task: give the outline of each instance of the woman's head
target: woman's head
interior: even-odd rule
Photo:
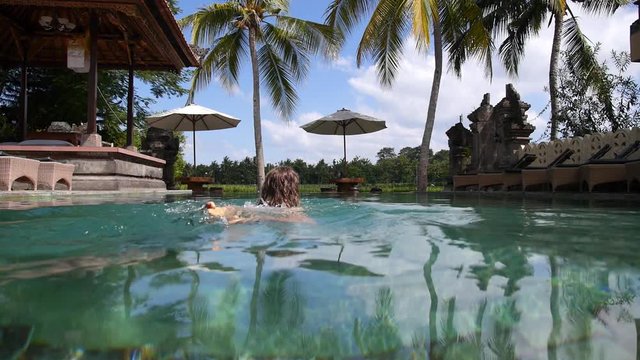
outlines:
[[[291,167],[281,166],[273,169],[267,173],[261,192],[261,198],[264,203],[269,206],[295,207],[299,206],[300,199],[299,188],[299,176]]]

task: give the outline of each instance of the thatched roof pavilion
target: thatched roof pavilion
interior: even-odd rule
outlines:
[[[164,0],[0,0],[0,68],[22,68],[22,84],[21,103],[23,109],[19,127],[19,138],[27,139],[27,96],[28,68],[33,67],[67,67],[81,73],[86,73],[88,78],[87,112],[87,134],[83,136],[81,146],[68,147],[19,144],[15,145],[5,144],[0,146],[0,150],[10,154],[31,157],[47,157],[75,164],[72,187],[76,190],[167,189],[162,179],[165,160],[138,153],[133,147],[133,114],[134,70],[163,70],[178,71],[184,67],[198,67],[198,61],[185,40],[168,5]],[[127,69],[129,73],[129,83],[127,129],[127,149],[103,147],[96,125],[96,112],[98,77],[98,69]]]
[[[0,67],[23,67],[23,98],[26,98],[27,67],[67,67],[70,48],[73,44],[79,44],[86,49],[86,67],[79,72],[89,72],[89,85],[87,129],[89,134],[96,134],[96,96],[98,68],[119,69],[130,69],[130,105],[133,98],[133,70],[179,70],[184,67],[198,66],[198,61],[185,40],[165,0],[0,0]],[[23,138],[26,134],[26,105],[21,127]],[[129,135],[132,139],[132,108],[130,111]],[[95,146],[97,141],[89,142]]]

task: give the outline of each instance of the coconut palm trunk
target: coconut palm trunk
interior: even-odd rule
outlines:
[[[257,193],[260,194],[265,178],[264,159],[262,138],[261,123],[260,96],[259,70],[256,46],[256,28],[250,28],[249,33],[249,42],[253,82],[253,106],[254,128],[254,135],[256,154],[257,179],[256,181]]]
[[[561,332],[561,321],[559,303],[559,292],[558,267],[556,258],[553,256],[549,256],[550,274],[550,281],[551,287],[549,303],[552,320],[552,327],[547,344],[547,356],[549,360],[557,360],[557,345]]]
[[[558,91],[558,70],[562,37],[564,14],[564,10],[558,10],[554,16],[555,20],[554,29],[554,34],[551,53],[549,73],[549,86],[551,110],[550,140],[555,140],[557,137],[557,124],[559,116]]]
[[[419,161],[418,180],[417,191],[423,193],[427,191],[428,179],[429,151],[431,138],[434,125],[442,73],[443,52],[442,45],[442,34],[440,20],[435,20],[433,23],[433,36],[434,46],[435,66],[429,104],[425,128],[422,141]]]
[[[434,244],[431,244],[431,253],[429,258],[423,268],[423,274],[429,294],[430,299],[429,320],[429,336],[428,353],[430,354],[430,358],[434,358],[434,354],[435,348],[439,340],[437,333],[438,326],[437,322],[438,302],[438,297],[433,280],[432,273],[433,267],[438,257],[440,251],[438,246]]]

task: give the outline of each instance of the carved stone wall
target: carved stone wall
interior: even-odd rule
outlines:
[[[510,167],[517,159],[516,152],[521,149],[523,145],[528,144],[530,140],[529,136],[536,128],[527,122],[526,111],[530,108],[529,104],[521,100],[520,96],[511,84],[506,84],[506,96],[493,107],[490,103],[490,94],[485,94],[479,107],[469,114],[467,118],[471,121],[472,145],[472,157],[470,166],[464,172],[470,173],[475,172],[487,172],[498,171]],[[449,151],[454,152],[451,146]],[[459,171],[451,174],[459,173]]]
[[[142,146],[142,150],[147,154],[162,159],[166,161],[166,165],[163,170],[163,179],[166,184],[168,189],[174,188],[175,186],[174,166],[179,152],[179,140],[173,136],[171,131],[155,128],[149,128],[145,139],[143,139]]]
[[[469,164],[469,159],[471,155],[473,144],[473,136],[472,132],[464,127],[461,120],[460,122],[450,128],[446,133],[449,139],[448,141],[449,149],[449,174],[457,174],[462,173]]]

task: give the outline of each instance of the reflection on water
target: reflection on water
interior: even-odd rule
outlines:
[[[308,198],[302,203],[316,224],[267,222],[229,226],[206,221],[201,211],[201,201],[114,203],[1,211],[0,260],[0,359],[76,359],[329,358],[532,359],[635,359],[638,345],[640,244],[636,240],[640,228],[638,207],[581,200],[528,200],[524,199],[398,195],[351,198]],[[246,199],[225,199],[227,203],[242,205]]]

